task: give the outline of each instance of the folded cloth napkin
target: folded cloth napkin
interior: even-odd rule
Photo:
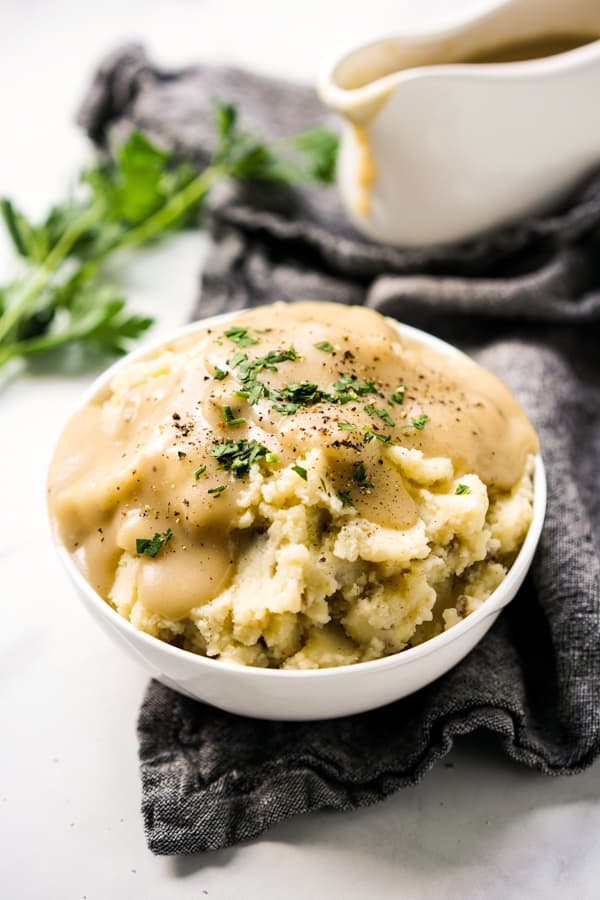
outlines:
[[[372,712],[336,720],[306,723],[265,722],[234,716],[178,695],[155,681],[150,684],[140,713],[139,730],[144,819],[149,847],[158,854],[177,854],[224,847],[253,836],[288,816],[321,808],[350,809],[379,800],[403,786],[415,783],[452,747],[455,736],[483,728],[496,735],[510,757],[549,774],[575,773],[589,765],[600,752],[600,477],[600,175],[590,176],[562,207],[457,246],[405,250],[373,244],[352,231],[340,209],[335,189],[278,190],[254,185],[223,197],[210,216],[216,243],[204,271],[197,314],[201,316],[275,300],[326,299],[365,304],[455,342],[504,379],[522,401],[540,435],[549,486],[548,515],[536,559],[524,587],[477,648],[443,678],[413,696]],[[151,63],[140,47],[126,47],[109,57],[99,70],[82,109],[80,120],[95,142],[108,145],[112,134],[134,126],[203,163],[212,147],[211,101],[214,96],[239,104],[245,124],[276,138],[328,119],[311,89],[232,69],[200,66],[167,73]]]

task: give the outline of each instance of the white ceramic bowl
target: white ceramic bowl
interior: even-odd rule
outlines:
[[[206,658],[172,646],[138,630],[105,602],[86,580],[65,548],[57,542],[58,553],[84,604],[98,623],[126,653],[145,667],[153,677],[179,692],[233,713],[267,719],[308,720],[345,716],[376,708],[411,694],[440,677],[467,655],[493,624],[503,607],[514,598],[531,564],[543,524],[546,501],[546,483],[542,459],[538,455],[535,468],[533,520],[521,550],[505,579],[480,608],[447,631],[420,645],[378,660],[319,670],[275,670],[249,667]],[[82,407],[106,388],[116,371],[170,341],[201,328],[221,323],[232,317],[226,314],[194,323],[120,360],[97,379],[83,398]],[[395,323],[400,332],[453,355],[460,353],[457,349],[417,329]]]

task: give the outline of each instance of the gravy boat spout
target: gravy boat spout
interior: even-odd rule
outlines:
[[[400,246],[418,246],[462,240],[556,203],[587,173],[600,163],[600,118],[596,110],[600,87],[600,4],[595,0],[508,0],[480,15],[434,33],[421,33],[381,39],[343,54],[324,70],[318,87],[323,102],[346,119],[338,166],[338,182],[344,204],[355,227],[371,239]]]

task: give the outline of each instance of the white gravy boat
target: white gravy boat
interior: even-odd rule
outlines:
[[[465,239],[559,200],[580,178],[600,161],[600,0],[506,0],[485,13],[442,31],[382,39],[344,54],[324,71],[319,86],[322,101],[346,119],[338,166],[338,181],[344,203],[354,225],[370,238],[397,245],[416,246]],[[513,59],[521,53],[531,58],[508,62],[486,61],[507,55]]]

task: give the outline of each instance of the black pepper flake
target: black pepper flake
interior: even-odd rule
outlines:
[[[175,411],[172,415],[172,419],[176,421],[179,421],[181,418],[180,414],[176,412]]]
[[[178,457],[180,460],[185,459],[187,455],[186,452],[182,451],[183,450],[178,450],[177,453]]]

